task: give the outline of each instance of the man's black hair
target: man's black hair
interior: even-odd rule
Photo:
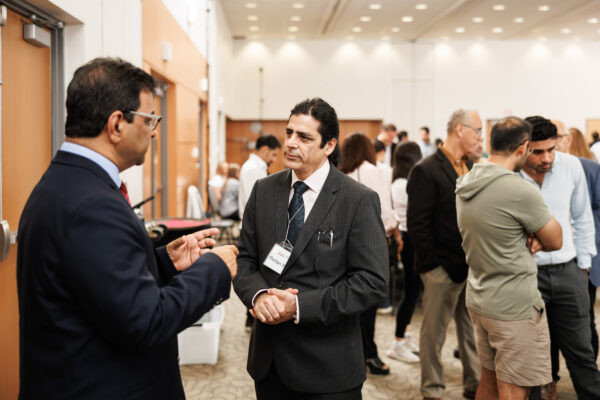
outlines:
[[[295,105],[290,113],[290,117],[294,115],[309,115],[319,122],[319,126],[318,130],[322,138],[320,147],[322,148],[332,139],[336,139],[336,145],[334,150],[328,157],[330,162],[335,166],[337,166],[340,158],[339,143],[339,122],[335,110],[326,102],[320,98],[317,97],[312,99],[307,99]]]
[[[257,139],[255,149],[257,150],[261,148],[262,147],[266,146],[271,150],[281,148],[281,144],[279,140],[272,134],[264,134],[266,135],[262,135]]]
[[[490,145],[492,153],[501,153],[507,155],[512,153],[520,146],[527,141],[531,140],[532,124],[517,117],[512,116],[504,119],[495,124],[492,128],[490,136]]]
[[[77,69],[67,89],[67,98],[66,103],[67,115],[65,127],[65,133],[67,137],[97,137],[104,128],[111,113],[118,110],[123,111],[125,120],[130,123],[133,119],[133,115],[127,112],[138,110],[140,105],[140,92],[145,90],[152,93],[156,85],[154,78],[143,70],[119,58],[96,58]]]
[[[549,139],[554,139],[558,137],[557,133],[557,129],[555,125],[550,120],[540,116],[530,116],[525,119],[525,121],[529,122],[532,126],[531,141],[543,141]]]

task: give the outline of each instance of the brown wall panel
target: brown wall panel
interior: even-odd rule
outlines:
[[[599,132],[600,134],[600,119],[587,119],[586,122],[586,131],[585,135],[588,140],[588,142],[592,142],[592,133],[595,132]]]

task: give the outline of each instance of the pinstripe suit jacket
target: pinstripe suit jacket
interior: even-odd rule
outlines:
[[[326,393],[346,391],[361,385],[365,379],[365,365],[358,315],[376,304],[384,297],[389,277],[386,239],[381,217],[379,197],[375,192],[349,178],[332,166],[325,183],[299,235],[289,260],[280,275],[264,266],[263,262],[274,244],[284,240],[287,224],[287,211],[291,182],[291,170],[286,170],[258,181],[255,185],[245,210],[239,247],[238,274],[234,282],[235,291],[247,307],[252,308],[252,299],[259,290],[274,287],[284,289],[297,287],[300,319],[299,325],[291,321],[276,325],[268,325],[255,321],[249,347],[248,370],[254,381],[263,380],[273,362],[281,378],[290,389],[302,392]],[[330,243],[329,231],[334,233]]]

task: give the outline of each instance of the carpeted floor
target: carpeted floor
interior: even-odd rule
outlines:
[[[249,334],[244,331],[245,309],[232,290],[232,298],[225,303],[225,317],[221,332],[218,361],[216,365],[183,365],[181,371],[187,398],[191,400],[224,400],[255,399],[253,382],[246,371],[246,365]],[[420,378],[420,364],[411,365],[389,359],[385,354],[393,338],[395,323],[395,317],[388,315],[377,315],[376,336],[380,357],[391,366],[391,374],[384,377],[369,375],[363,387],[363,396],[364,400],[389,399],[422,399],[419,388]],[[451,355],[456,345],[456,335],[453,321],[448,330],[447,338],[443,351],[443,358],[446,381],[446,391],[443,399],[462,399],[462,370],[460,362]],[[561,357],[561,379],[558,386],[558,398],[564,400],[577,399],[563,361]],[[422,310],[418,307],[409,330],[414,337],[418,337],[418,330],[422,315]],[[600,306],[597,305],[597,315],[600,315]]]

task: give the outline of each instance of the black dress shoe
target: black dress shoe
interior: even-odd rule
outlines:
[[[476,396],[476,391],[465,391],[467,390],[463,391],[463,398],[467,399],[474,400]]]
[[[386,366],[379,357],[374,357],[376,358],[368,359],[366,362],[368,369],[371,374],[380,375],[386,375],[390,373],[390,371],[389,367],[387,368],[383,368],[386,367]]]

